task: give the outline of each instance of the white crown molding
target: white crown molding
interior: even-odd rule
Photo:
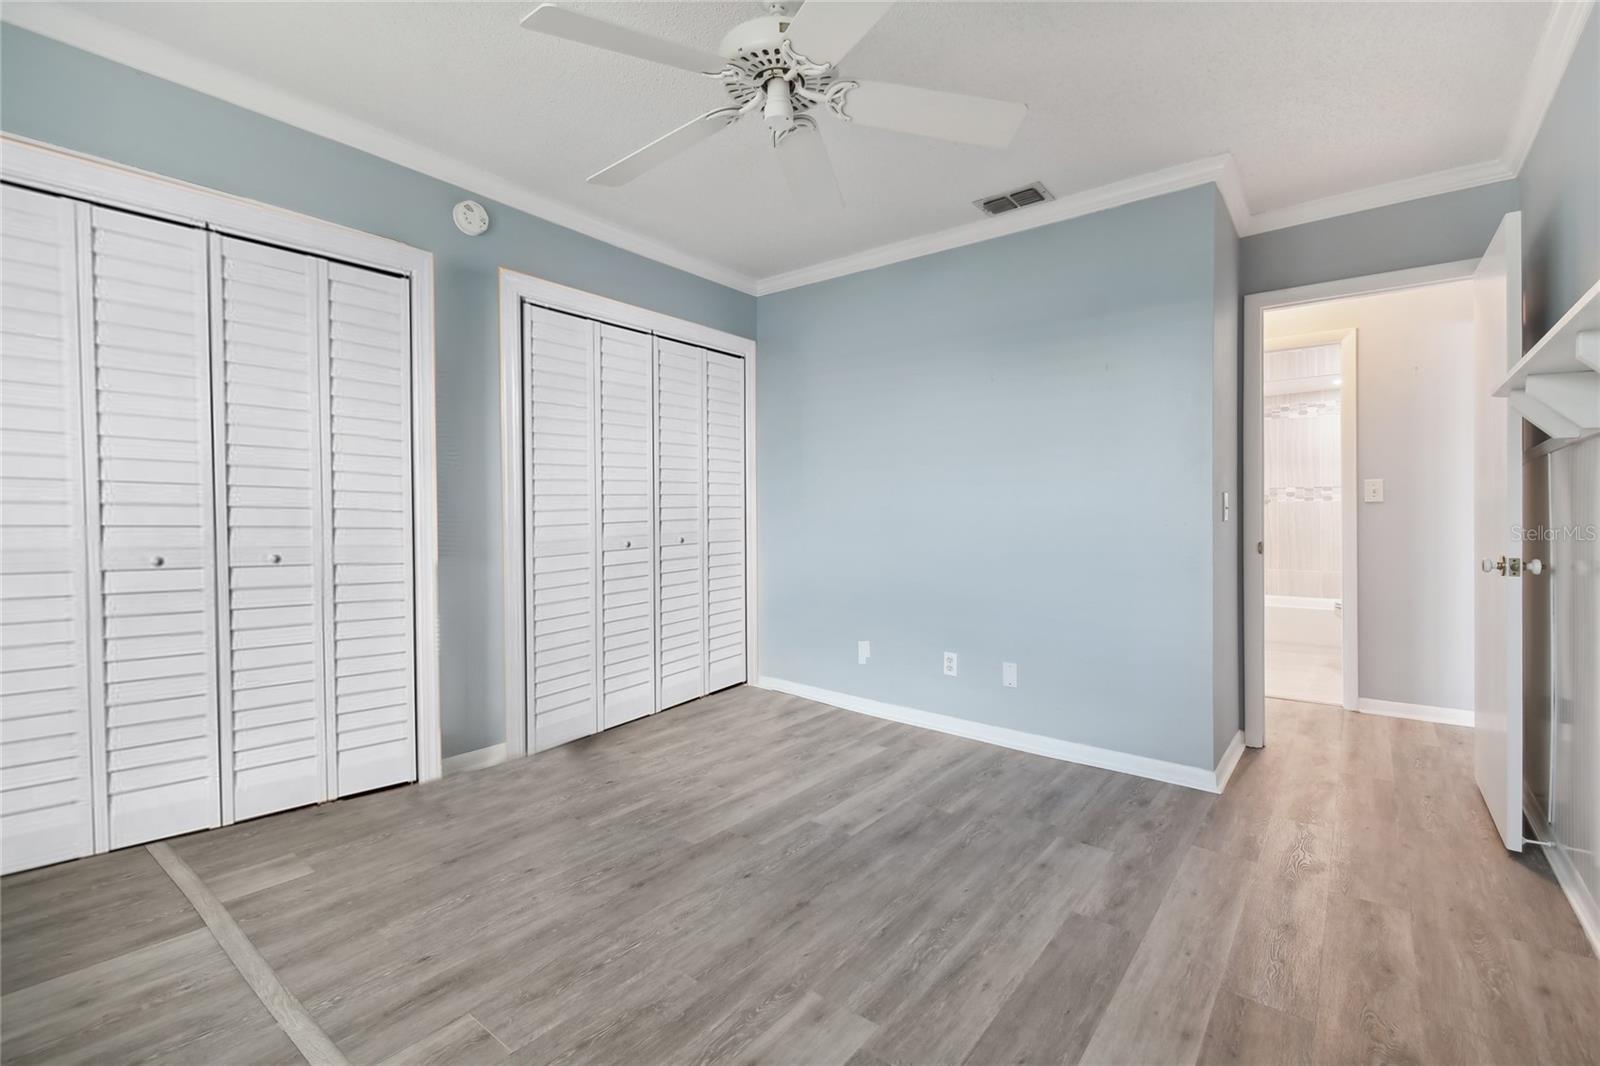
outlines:
[[[1215,768],[1208,769],[1112,750],[833,691],[783,679],[763,676],[754,685],[759,688],[785,693],[841,709],[997,746],[1213,793],[1221,793],[1245,749],[1242,732],[1235,734]]]
[[[1566,0],[1555,5],[1537,47],[1501,159],[1511,171],[1519,174],[1577,47],[1578,42],[1595,5],[1593,0]]]
[[[1306,202],[1253,215],[1241,236],[1248,236],[1309,223],[1512,179],[1517,173],[1499,159],[1434,172]]]
[[[1023,211],[979,220],[930,234],[906,239],[759,280],[755,294],[762,296],[1049,225],[1172,192],[1212,183],[1223,189],[1225,181],[1237,188],[1237,168],[1231,156],[1219,155],[1067,195]],[[1237,229],[1249,220],[1240,189],[1231,201],[1225,193],[1224,197]]]
[[[209,62],[142,35],[105,22],[61,4],[45,3],[6,3],[3,21],[368,153],[644,257],[748,294],[756,291],[756,281],[740,272],[695,256],[527,188],[498,174],[464,163],[348,115]]]

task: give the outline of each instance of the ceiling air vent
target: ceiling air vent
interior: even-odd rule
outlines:
[[[975,205],[989,215],[996,215],[1050,200],[1054,198],[1043,185],[1037,182],[1023,188],[1007,193],[974,201]]]

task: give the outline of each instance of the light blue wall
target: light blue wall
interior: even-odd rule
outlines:
[[[493,225],[481,238],[467,238],[453,228],[449,209],[470,191],[6,24],[0,31],[0,129],[293,210],[398,240],[435,254],[440,523],[441,662],[446,756],[503,740],[500,542],[497,270],[501,265],[746,336],[755,335],[754,298],[630,253],[488,200]]]
[[[1213,380],[1219,332],[1214,273],[1228,254],[1216,221],[1220,200],[1209,185],[759,299],[758,372],[762,674],[823,688],[1043,735],[1211,769],[1217,734],[1213,682],[1214,434],[1236,432],[1215,422]],[[1020,688],[1000,686],[1001,661],[1020,663]],[[940,672],[945,649],[961,656],[957,679]],[[871,662],[857,666],[856,641],[872,641]]]
[[[1600,278],[1600,15],[1592,13],[1519,176],[1524,248],[1525,342],[1530,347]]]
[[[1240,241],[1240,288],[1245,295],[1480,257],[1505,214],[1518,209],[1518,187],[1514,180],[1424,198],[1249,236]]]

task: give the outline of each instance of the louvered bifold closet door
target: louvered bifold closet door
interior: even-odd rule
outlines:
[[[706,468],[706,635],[707,691],[713,691],[746,681],[745,636],[745,452],[744,417],[745,399],[744,360],[709,350],[705,354]]]
[[[528,727],[530,748],[539,751],[597,731],[599,725],[596,680],[597,657],[596,544],[598,530],[595,455],[597,325],[589,320],[529,305],[524,317],[527,394],[527,574]]]
[[[705,586],[704,350],[660,337],[657,341],[657,494],[658,560],[658,702],[661,709],[698,697],[707,691],[704,663],[705,641]]]
[[[0,418],[0,874],[87,854],[94,850],[89,688],[87,669],[87,589],[74,205],[69,201],[3,185],[0,189]]]
[[[220,658],[224,821],[244,819],[325,799],[323,752],[323,605],[318,593],[324,537],[320,469],[318,275],[324,264],[305,256],[244,241],[212,237],[213,359],[218,497],[221,501],[219,566],[224,579]]]
[[[211,404],[206,240],[202,231],[95,207],[79,232],[92,248],[88,277],[93,376],[88,414],[97,462],[98,511],[90,514],[91,576],[104,637],[90,658],[103,707],[108,846],[114,848],[220,824]]]
[[[652,553],[651,335],[606,324],[599,324],[599,372],[602,595],[601,643],[602,728],[609,728],[651,713],[654,709]]]
[[[329,568],[334,618],[331,645],[330,796],[341,796],[416,779],[412,508],[409,292],[405,279],[334,263],[327,265],[327,381],[330,417]]]

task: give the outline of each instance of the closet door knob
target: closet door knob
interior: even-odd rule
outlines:
[[[165,565],[165,560],[163,556],[156,555],[152,557],[150,561],[151,566],[159,568]]]
[[[682,544],[686,543],[686,537],[680,536],[678,540],[678,544]]]
[[[631,548],[631,540],[627,540],[629,541],[625,541],[624,548]]]
[[[268,561],[272,564],[278,564],[282,562],[282,555],[278,553],[272,553],[268,555]]]

